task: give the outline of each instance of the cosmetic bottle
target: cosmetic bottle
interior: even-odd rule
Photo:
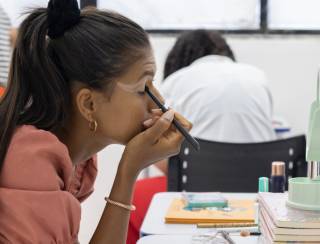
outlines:
[[[272,170],[270,180],[270,192],[276,193],[280,193],[285,191],[285,184],[286,180],[285,169],[285,163],[283,162],[273,162],[272,165]]]

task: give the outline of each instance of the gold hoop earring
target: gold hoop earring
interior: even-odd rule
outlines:
[[[92,132],[96,132],[98,125],[97,121],[93,120],[95,121],[90,121],[89,124],[89,128]]]

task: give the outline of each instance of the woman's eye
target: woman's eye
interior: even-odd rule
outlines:
[[[138,93],[140,96],[144,96],[146,94],[145,91],[138,91]]]

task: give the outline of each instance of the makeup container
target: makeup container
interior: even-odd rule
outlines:
[[[273,162],[272,165],[272,169],[270,181],[270,192],[277,193],[283,193],[285,190],[286,177],[285,172],[285,163],[283,162]]]
[[[260,177],[259,179],[258,188],[258,192],[269,192],[269,178],[265,177]]]

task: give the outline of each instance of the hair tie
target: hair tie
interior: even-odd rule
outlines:
[[[79,23],[80,19],[80,11],[79,6],[77,0],[50,0],[48,4],[47,10],[48,18],[47,16],[48,26],[48,36],[53,39],[63,36],[66,30],[67,30]]]

